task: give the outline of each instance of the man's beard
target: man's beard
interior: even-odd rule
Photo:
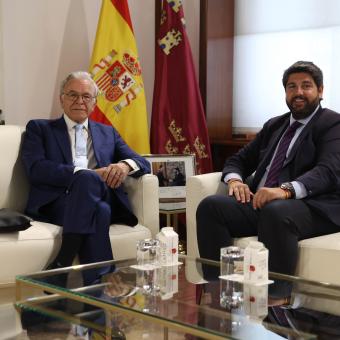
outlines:
[[[319,105],[320,101],[319,97],[316,97],[312,102],[308,102],[308,101],[305,97],[301,96],[296,96],[290,101],[292,102],[297,98],[305,100],[305,104],[303,108],[299,109],[294,109],[293,105],[291,104],[286,100],[286,103],[290,110],[294,119],[298,120],[303,119],[307,117],[313,113],[317,107]]]

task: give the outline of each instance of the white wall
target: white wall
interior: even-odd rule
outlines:
[[[31,118],[43,118],[60,116],[60,111],[58,99],[59,89],[59,83],[68,72],[81,69],[87,69],[94,39],[100,5],[98,1],[84,0],[2,0],[2,16],[1,20],[3,33],[3,77],[4,97],[3,110],[7,124],[24,124]]]
[[[66,74],[75,70],[87,70],[92,51],[101,4],[101,0],[0,0],[0,56],[0,104],[6,120],[6,124],[19,124],[24,125],[31,118],[52,118],[60,115],[60,110],[58,98],[59,84]],[[142,67],[149,115],[151,111],[154,75],[155,5],[155,0],[128,0]],[[187,29],[192,46],[196,67],[198,67],[199,37],[199,0],[187,0],[183,1],[187,22]],[[1,35],[3,42],[1,46]]]
[[[283,1],[261,0],[236,0],[234,67],[233,127],[238,130],[261,127],[264,122],[271,117],[288,111],[285,101],[285,95],[281,80],[284,70],[297,60],[306,60],[313,61],[323,70],[325,88],[323,106],[328,107],[340,112],[340,90],[339,86],[340,70],[340,1],[334,0],[287,0]]]

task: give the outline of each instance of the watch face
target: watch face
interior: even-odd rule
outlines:
[[[295,199],[295,193],[294,186],[289,182],[285,182],[287,183],[282,183],[280,187],[281,189],[290,191],[293,199],[294,197]]]

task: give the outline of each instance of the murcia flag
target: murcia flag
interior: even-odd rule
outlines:
[[[95,120],[115,127],[129,146],[138,153],[150,153],[148,130],[146,103],[143,83],[136,44],[131,22],[127,0],[103,0],[101,10],[91,62],[90,71],[101,92],[98,98],[94,112],[91,114],[91,118]]]
[[[196,154],[197,173],[204,173],[212,171],[210,147],[204,112],[198,84],[195,73],[191,51],[187,35],[185,31],[183,9],[180,0],[162,0],[161,18],[156,48],[156,62],[151,131],[151,149],[153,153],[186,154]]]

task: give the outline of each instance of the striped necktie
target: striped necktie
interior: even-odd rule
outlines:
[[[274,187],[278,186],[278,182],[279,174],[283,166],[287,151],[290,144],[294,136],[296,131],[303,123],[296,121],[292,124],[291,124],[284,134],[280,142],[276,153],[269,170],[264,186],[267,187]]]

